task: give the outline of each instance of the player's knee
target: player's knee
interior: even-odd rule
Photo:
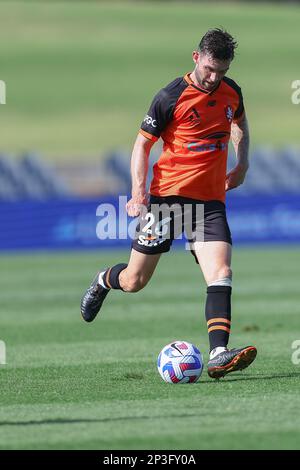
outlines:
[[[125,284],[123,288],[124,291],[129,292],[137,292],[144,288],[146,285],[148,281],[142,274],[133,274],[135,275],[128,276],[128,277]]]
[[[214,284],[214,283],[218,284],[223,281],[224,281],[223,284],[227,286],[226,281],[228,281],[228,286],[230,282],[231,284],[232,276],[232,271],[230,267],[228,266],[223,266],[223,267],[216,270],[209,281],[209,285]]]
[[[229,266],[225,266],[220,270],[218,274],[220,279],[222,279],[227,278],[232,279],[232,271],[230,267]]]

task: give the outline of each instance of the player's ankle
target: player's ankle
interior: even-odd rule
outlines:
[[[98,283],[104,288],[109,290],[110,289],[116,289],[123,290],[122,286],[120,284],[119,280],[119,276],[122,271],[127,268],[127,264],[123,263],[121,263],[107,269],[106,271],[99,273]]]

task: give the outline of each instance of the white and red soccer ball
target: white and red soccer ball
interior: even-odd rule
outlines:
[[[203,370],[203,358],[201,352],[191,343],[184,341],[174,341],[163,348],[158,357],[157,365],[159,373],[164,381],[170,383],[195,383],[200,377]]]

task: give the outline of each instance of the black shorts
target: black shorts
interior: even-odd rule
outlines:
[[[181,236],[183,232],[185,232],[191,252],[198,262],[192,247],[192,243],[196,241],[222,241],[232,244],[231,234],[227,221],[225,203],[216,200],[210,201],[203,201],[177,196],[160,197],[151,195],[147,209],[147,213],[143,214],[137,227],[134,241],[132,243],[132,248],[137,251],[146,254],[157,254],[169,251],[174,239]]]

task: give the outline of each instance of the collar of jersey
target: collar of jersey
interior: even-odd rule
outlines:
[[[199,91],[205,94],[213,94],[218,89],[220,85],[222,80],[220,81],[218,85],[214,90],[210,91],[208,91],[196,85],[195,84],[191,79],[190,76],[191,72],[189,72],[184,76],[184,80],[190,85]]]

